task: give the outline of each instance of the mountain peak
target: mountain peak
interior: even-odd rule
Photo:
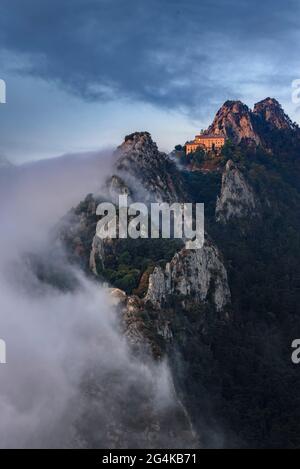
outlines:
[[[148,139],[152,140],[151,134],[149,132],[145,131],[139,131],[141,132],[135,131],[137,132],[133,132],[133,133],[126,136],[125,137],[124,141],[126,142],[131,141],[135,141],[141,139]]]
[[[123,142],[117,149],[115,153],[117,157],[118,162],[118,166],[122,166],[125,162],[126,167],[129,160],[131,164],[135,164],[139,165],[143,163],[140,160],[156,159],[160,157],[157,145],[152,139],[151,134],[146,131],[142,132],[135,132],[131,134],[126,136]]]
[[[261,142],[259,135],[255,132],[251,110],[245,104],[240,101],[226,101],[217,113],[212,124],[208,129],[208,132],[212,134],[218,134],[222,133],[227,138],[231,140],[235,143],[239,143],[243,139],[253,140],[256,144],[260,144]]]
[[[125,151],[130,150],[130,151],[134,149],[137,150],[142,148],[146,146],[149,146],[153,148],[153,149],[157,149],[157,144],[153,141],[150,133],[146,131],[141,131],[143,132],[135,132],[125,137],[124,141],[118,149],[119,150]]]
[[[146,131],[141,132],[135,132],[131,134],[127,135],[122,143],[117,149],[115,153],[117,157],[119,165],[125,163],[128,158],[131,162],[131,164],[141,164],[141,159],[147,159],[151,156],[153,158],[158,158],[159,153],[157,145],[152,139],[151,134]]]
[[[184,193],[183,185],[180,174],[175,164],[166,154],[159,151],[156,143],[153,141],[150,132],[135,132],[125,137],[124,141],[117,149],[115,153],[116,159],[115,168],[117,172],[121,171],[122,175],[125,173],[132,176],[136,184],[138,180],[151,196],[155,193],[155,198],[161,200],[167,199],[171,201],[177,201]]]
[[[274,129],[293,129],[296,127],[291,120],[287,114],[286,115],[280,104],[276,99],[269,97],[255,104],[254,108],[253,113],[269,124],[270,127]]]
[[[298,125],[292,122],[288,115],[286,114],[277,100],[273,98],[268,97],[263,100],[255,104],[253,111],[246,105],[240,101],[226,101],[221,107],[217,113],[212,124],[206,132],[216,134],[223,134],[227,138],[231,140],[236,144],[240,143],[243,140],[251,141],[258,145],[262,144],[265,140],[265,134],[266,130],[298,130]]]
[[[241,101],[239,100],[227,100],[219,110],[218,113],[224,112],[224,110],[227,110],[235,113],[244,112],[249,112],[249,110],[248,106]]]
[[[282,108],[281,104],[274,98],[268,97],[260,101],[254,105],[254,113],[257,106],[258,107],[263,106],[263,107],[268,106],[273,106],[277,107],[281,109]]]

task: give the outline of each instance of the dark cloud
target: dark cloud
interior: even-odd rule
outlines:
[[[257,83],[281,83],[292,73],[288,69],[297,66],[297,57],[294,46],[299,30],[298,21],[300,9],[298,0],[277,1],[243,0],[122,0],[25,0],[1,0],[0,41],[2,49],[24,54],[27,60],[26,72],[51,80],[56,80],[72,92],[91,100],[127,97],[170,107],[182,107],[189,111],[193,110],[195,103],[205,103],[227,97],[233,97],[243,81],[253,86]],[[263,73],[260,69],[262,64],[268,65]]]

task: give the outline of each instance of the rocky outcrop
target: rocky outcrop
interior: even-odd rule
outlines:
[[[266,133],[275,130],[286,130],[299,131],[298,125],[292,122],[290,118],[286,115],[278,101],[272,98],[267,98],[255,104],[253,111],[240,101],[226,101],[217,113],[213,122],[205,133],[212,134],[223,134],[226,138],[231,140],[234,144],[238,144],[243,141],[257,145],[269,147],[271,143],[266,141]]]
[[[113,175],[107,180],[106,184],[108,191],[110,197],[113,203],[118,204],[118,198],[120,195],[124,195],[128,196],[128,203],[131,203],[132,193],[132,191],[120,176],[116,175]]]
[[[178,300],[183,310],[187,311],[194,305],[211,307],[225,318],[227,314],[227,307],[231,299],[226,270],[219,251],[211,241],[207,240],[200,250],[182,249],[182,245],[178,245],[166,260],[166,265],[159,262],[162,257],[152,262],[150,253],[150,264],[141,269],[138,287],[125,293],[118,289],[112,290],[112,301],[120,308],[125,337],[133,348],[147,350],[157,358],[164,356],[166,344],[173,341],[174,320],[171,301]],[[131,200],[136,200],[138,183],[147,190],[141,195],[147,198],[148,193],[153,200],[166,202],[186,201],[180,172],[172,161],[164,154],[159,152],[150,135],[146,132],[129,135],[116,152],[115,173],[106,183],[106,198],[116,202],[119,194],[127,194]],[[114,267],[113,260],[129,250],[131,256],[135,251],[130,246],[130,240],[114,239],[101,239],[95,236],[97,222],[96,209],[99,198],[90,195],[70,213],[61,237],[68,247],[72,260],[78,261],[88,271],[104,281],[106,273],[121,266]],[[123,288],[120,284],[108,281],[110,284]]]
[[[83,201],[79,203],[77,207],[70,210],[62,219],[53,231],[53,236],[56,242],[58,238],[66,250],[70,261],[78,265],[86,271],[89,270],[89,260],[93,241],[95,234],[97,223],[96,209],[97,207],[97,200],[93,195],[89,194]]]
[[[287,114],[285,114],[280,104],[276,99],[272,98],[267,98],[255,104],[253,112],[262,122],[267,123],[270,129],[285,130],[289,129],[294,130],[298,128],[297,124],[292,122],[292,121]]]
[[[149,301],[153,306],[158,308],[165,303],[169,295],[180,295],[184,300],[192,299],[197,302],[206,302],[211,300],[217,311],[221,311],[230,300],[230,295],[226,271],[217,248],[210,241],[206,241],[204,247],[198,250],[181,249],[164,268],[157,265],[147,279],[145,302]],[[184,200],[180,186],[175,186],[176,177],[180,177],[175,166],[165,155],[159,152],[148,133],[137,133],[127,137],[117,152],[116,167],[123,173],[124,177],[115,174],[110,179],[107,185],[111,198],[115,197],[120,194],[126,194],[130,196],[133,192],[126,180],[126,171],[131,174],[138,172],[141,180],[145,178],[145,184],[154,197],[154,190],[158,198],[164,201],[177,200]],[[101,239],[95,235],[97,222],[96,210],[97,204],[97,199],[90,195],[69,215],[65,228],[61,231],[61,239],[67,243],[72,259],[79,259],[81,264],[95,275],[102,275],[103,270],[107,268],[106,259],[113,259],[122,252],[122,239]],[[136,300],[132,300],[136,310],[140,306]],[[128,249],[128,241],[125,248]]]
[[[228,284],[227,273],[217,248],[210,242],[206,241],[202,249],[194,250],[190,250],[184,249],[175,254],[174,258],[166,266],[165,271],[160,267],[155,268],[149,279],[149,287],[144,301],[150,301],[156,307],[161,307],[166,301],[169,295],[179,295],[183,302],[192,298],[194,302],[203,302],[207,301],[211,298],[214,305],[217,311],[221,311],[227,306],[230,301],[230,292]]]
[[[239,169],[234,164],[230,159],[226,165],[222,178],[221,195],[217,198],[216,211],[216,220],[219,222],[225,223],[234,218],[238,218],[251,217],[257,214],[257,201],[254,192]]]
[[[212,125],[208,128],[207,133],[212,134],[224,134],[228,140],[229,138],[233,143],[238,144],[244,139],[251,141],[258,145],[261,143],[261,139],[255,127],[255,124],[251,110],[244,104],[240,101],[227,101],[218,111]]]
[[[89,267],[92,272],[97,276],[101,270],[105,267],[105,257],[110,253],[114,254],[115,240],[109,239],[110,238],[102,239],[95,235],[93,239],[89,259]]]
[[[116,159],[115,167],[128,182],[135,188],[138,182],[144,190],[143,197],[149,196],[156,201],[161,201],[172,202],[185,200],[185,194],[181,175],[175,164],[165,153],[159,152],[156,143],[152,140],[151,135],[147,132],[136,132],[126,137],[124,142],[119,146],[114,155]],[[146,190],[149,194],[144,194]]]

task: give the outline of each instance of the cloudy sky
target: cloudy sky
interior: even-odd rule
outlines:
[[[119,144],[125,134],[137,130],[149,130],[162,150],[171,150],[176,143],[183,143],[210,122],[220,105],[227,99],[241,99],[250,106],[267,96],[276,97],[295,121],[300,122],[300,112],[291,101],[291,82],[300,77],[299,28],[300,0],[44,0],[0,0],[0,77],[7,82],[7,105],[0,105],[0,152],[16,163],[59,155],[63,153],[95,150]]]

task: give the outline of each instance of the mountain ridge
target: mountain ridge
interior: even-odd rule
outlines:
[[[299,126],[290,119],[284,112],[280,104],[276,99],[269,97],[255,104],[252,110],[245,104],[240,101],[226,101],[217,112],[215,117],[212,123],[204,133],[218,134],[221,133],[238,145],[242,140],[251,141],[258,145],[265,145],[264,133],[268,130],[289,130],[299,133]]]
[[[108,283],[115,301],[123,333],[136,355],[150,354],[157,361],[167,359],[171,369],[177,394],[187,412],[203,446],[209,447],[215,444],[213,435],[216,429],[224,428],[224,446],[279,447],[283,439],[279,429],[289,421],[289,446],[299,446],[299,419],[294,419],[293,395],[284,382],[300,384],[296,370],[289,366],[291,360],[287,355],[291,334],[300,334],[297,315],[299,309],[300,247],[300,177],[298,132],[276,101],[268,99],[257,104],[254,112],[241,103],[229,102],[217,115],[217,125],[232,125],[231,131],[236,133],[239,143],[227,142],[217,158],[217,171],[203,171],[200,163],[197,170],[181,167],[160,151],[148,132],[136,132],[127,136],[114,154],[113,174],[107,179],[102,195],[90,195],[69,213],[58,228],[58,236],[67,251],[69,260],[79,266],[97,282]],[[118,194],[127,194],[132,201],[205,202],[206,240],[203,249],[187,251],[173,240],[101,240],[95,237],[97,221],[96,209],[98,201],[109,200],[116,204]],[[265,415],[265,402],[269,404],[264,421],[260,415]],[[207,430],[203,436],[203,424]]]

